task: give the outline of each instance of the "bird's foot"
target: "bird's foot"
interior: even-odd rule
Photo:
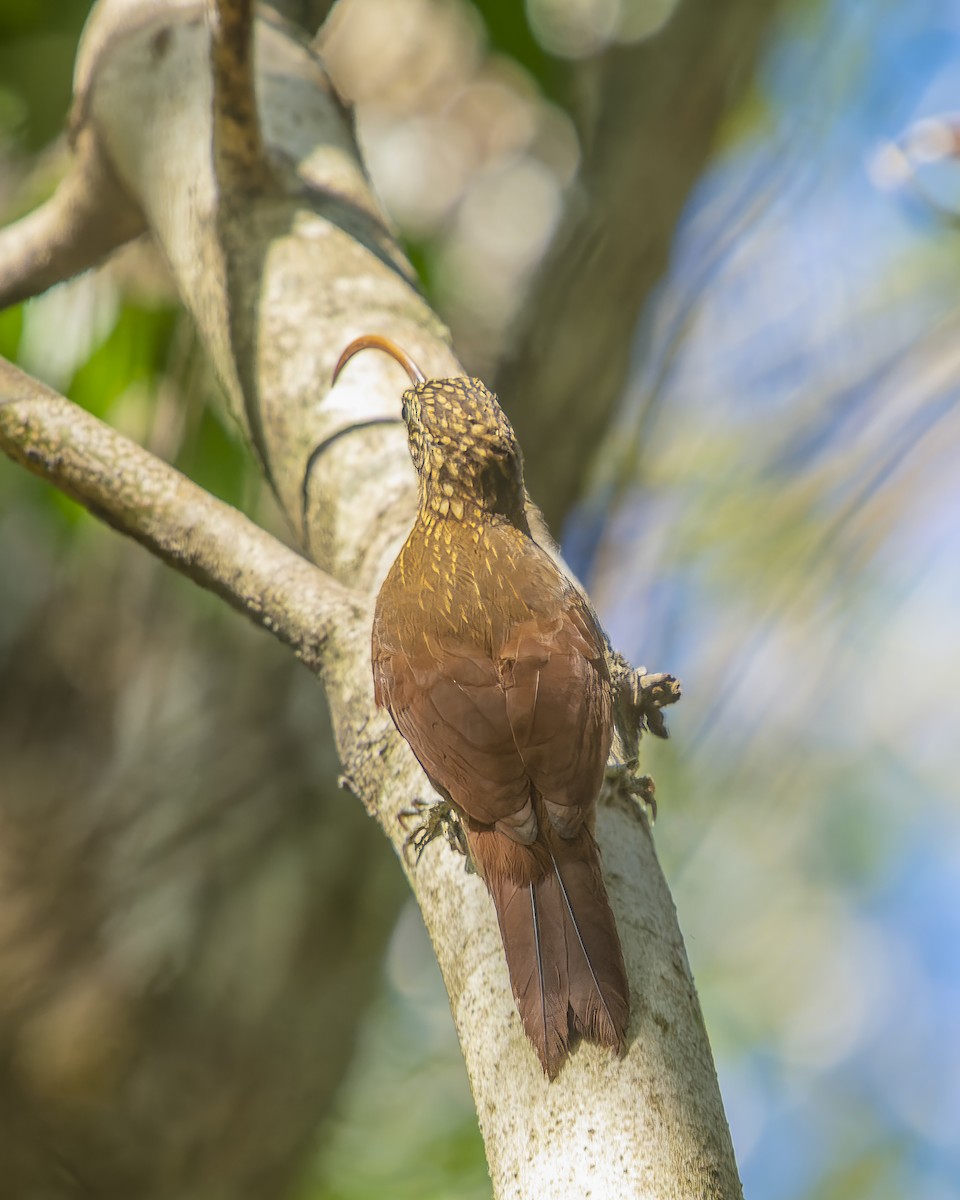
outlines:
[[[439,836],[443,836],[450,847],[458,853],[466,857],[468,871],[472,867],[462,823],[454,807],[447,800],[432,803],[417,799],[410,808],[401,811],[399,817],[401,825],[406,828],[415,821],[419,822],[411,831],[404,843],[404,857],[409,862],[412,854],[414,864],[418,863],[426,847]]]
[[[615,794],[624,798],[631,805],[648,816],[651,824],[655,822],[657,814],[656,785],[652,776],[639,773],[637,760],[629,760],[626,762],[609,764],[605,771],[605,783]]]
[[[660,738],[668,737],[662,709],[675,703],[680,698],[681,686],[677,678],[665,673],[648,673],[644,667],[633,668],[621,654],[611,650],[609,660],[615,700],[615,722],[624,757],[631,760],[636,757],[641,736],[646,731]]]

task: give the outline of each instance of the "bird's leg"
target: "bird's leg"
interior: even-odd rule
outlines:
[[[613,795],[625,799],[631,806],[645,814],[653,825],[657,815],[656,786],[652,776],[639,773],[637,759],[607,764],[604,777],[604,785]]]
[[[614,718],[615,728],[614,753],[618,761],[607,766],[604,783],[610,797],[621,797],[636,809],[642,810],[652,823],[656,819],[657,809],[654,779],[639,772],[640,740],[645,731],[663,739],[668,736],[661,710],[677,701],[680,696],[680,684],[672,675],[662,673],[650,674],[643,667],[634,668],[617,652],[609,648],[608,656],[614,695]]]
[[[409,863],[411,853],[415,854],[414,863],[418,863],[427,846],[442,834],[451,848],[466,857],[468,871],[472,869],[466,838],[460,818],[453,805],[447,799],[431,803],[417,798],[410,808],[401,811],[399,817],[401,825],[405,828],[414,821],[419,822],[410,832],[404,843],[404,855]]]

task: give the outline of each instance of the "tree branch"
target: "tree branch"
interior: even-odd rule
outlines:
[[[0,232],[0,309],[38,294],[96,264],[121,245],[145,231],[145,218],[119,183],[95,138],[88,132],[82,130],[75,143],[76,157],[69,173],[49,201]]]
[[[148,0],[111,0],[94,11],[78,61],[79,107],[163,250],[225,388],[228,402],[258,449],[282,506],[315,560],[343,585],[371,598],[409,528],[414,510],[414,476],[397,416],[403,372],[384,355],[363,356],[329,389],[330,373],[342,348],[359,333],[385,333],[408,349],[430,377],[460,374],[445,331],[424,301],[365,179],[350,125],[310,50],[261,20],[256,25],[257,98],[268,153],[293,166],[250,194],[231,193],[213,169],[209,36],[199,7]],[[546,1083],[514,1009],[494,912],[481,882],[439,846],[430,849],[410,878],[434,942],[470,1075],[497,1196],[514,1198],[637,1195],[706,1200],[740,1196],[736,1169],[703,1024],[674,912],[645,821],[614,791],[599,813],[597,830],[631,984],[633,1016],[628,1054],[620,1061],[589,1044],[578,1049],[554,1084]],[[399,849],[406,837],[399,815],[416,798],[431,796],[423,771],[372,699],[368,621],[348,615],[323,657],[324,675],[340,757],[351,785]],[[20,404],[35,421],[38,402],[14,392],[9,410],[20,440],[34,434]],[[69,467],[69,487],[81,486],[97,439]],[[196,534],[209,557],[224,550],[218,538]],[[251,582],[271,596],[272,574],[266,567]],[[121,488],[155,467],[138,459]],[[324,600],[319,611],[321,633],[336,628]],[[225,574],[204,558],[203,579]],[[123,464],[107,453],[101,465],[111,473]],[[132,525],[139,530],[147,515],[135,510]],[[252,535],[244,554],[262,552]],[[133,509],[147,497],[133,486]]]
[[[589,91],[596,116],[584,132],[585,154],[577,189],[532,285],[494,387],[514,419],[521,445],[539,448],[527,467],[529,490],[555,529],[582,490],[593,452],[606,431],[626,378],[639,312],[666,270],[674,231],[683,208],[710,155],[724,117],[752,81],[754,65],[779,5],[762,0],[683,0],[663,32],[635,46],[613,48],[581,69],[582,82]]]
[[[213,86],[212,100],[214,171],[223,186],[241,191],[265,186],[269,173],[257,109],[253,55],[253,0],[206,0],[211,30],[211,59]]]
[[[113,527],[131,537],[174,568],[222,598],[291,647],[301,660],[319,674],[327,639],[346,624],[361,619],[364,610],[359,598],[230,506],[210,495],[182,474],[9,363],[0,358],[0,447],[10,458],[56,486]]]

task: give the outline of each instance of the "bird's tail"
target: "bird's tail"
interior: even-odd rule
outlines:
[[[572,840],[552,835],[526,847],[493,829],[469,832],[472,851],[496,906],[512,987],[525,1031],[533,1044],[547,1076],[554,1079],[567,1054],[574,1033],[619,1052],[623,1046],[629,1015],[629,992],[619,938],[602,879],[598,847],[586,827]]]

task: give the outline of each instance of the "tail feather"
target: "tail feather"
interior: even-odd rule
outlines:
[[[571,841],[552,839],[553,845],[522,846],[496,831],[469,838],[497,910],[512,987],[525,1031],[533,1044],[548,1077],[555,1077],[566,1057],[574,1033],[619,1052],[623,1045],[629,1014],[629,991],[615,922],[602,881],[598,850],[587,830]]]
[[[540,887],[514,885],[506,882],[494,895],[512,987],[527,1035],[536,1049],[545,1070],[551,1077],[555,1075],[567,1051],[567,997],[569,990],[563,929],[556,922],[556,905],[546,901]]]
[[[588,1039],[621,1051],[629,1017],[629,994],[619,937],[600,874],[599,866],[592,863],[575,862],[564,867],[567,883],[554,856],[554,867],[575,946],[568,946],[568,954],[578,969],[571,968],[569,1009],[576,1031]]]

